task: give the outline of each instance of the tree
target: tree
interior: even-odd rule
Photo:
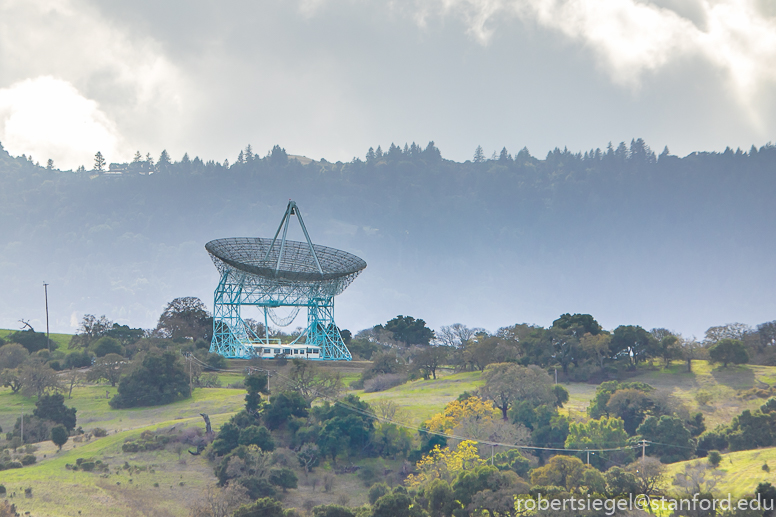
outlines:
[[[375,329],[383,329],[393,333],[394,338],[408,347],[414,345],[429,345],[430,341],[434,338],[434,332],[426,326],[426,322],[422,319],[415,319],[415,317],[399,315],[386,323],[384,327],[381,325],[376,326]]]
[[[122,356],[114,353],[110,353],[95,360],[91,368],[87,374],[87,380],[91,382],[95,381],[104,380],[109,382],[113,388],[121,379],[123,373],[129,365],[129,361]]]
[[[309,404],[321,397],[329,399],[338,397],[344,386],[341,379],[341,375],[337,372],[323,371],[310,361],[295,359],[293,358],[291,368],[283,382],[282,387],[283,391],[295,391],[301,394]]]
[[[349,508],[338,505],[322,505],[312,508],[312,517],[355,517],[354,512]]]
[[[285,492],[290,488],[297,488],[298,479],[295,473],[290,468],[284,467],[277,469],[272,469],[269,473],[269,477],[268,479],[273,485],[278,486]]]
[[[476,149],[474,154],[473,161],[476,163],[480,163],[485,161],[485,157],[483,149],[479,144]]]
[[[569,449],[608,449],[628,446],[628,434],[624,429],[622,419],[615,417],[602,417],[597,420],[590,420],[586,422],[570,422],[569,427],[569,433],[564,446]],[[590,455],[590,463],[598,468],[603,468],[606,462],[616,457],[619,462],[627,462],[633,458],[633,450],[615,451],[620,454],[607,453],[606,458],[599,454]],[[587,462],[587,454],[582,452],[576,455]]]
[[[412,499],[406,493],[398,492],[393,492],[378,499],[373,507],[372,517],[413,517],[422,515],[420,508],[412,504]]]
[[[412,361],[423,373],[424,378],[428,379],[429,375],[436,379],[436,371],[440,365],[442,365],[449,355],[450,349],[445,346],[427,346],[425,347],[415,347],[412,351]]]
[[[709,349],[709,356],[712,361],[722,363],[725,369],[729,363],[738,364],[744,364],[748,362],[749,357],[745,347],[741,341],[733,339],[723,338]]]
[[[492,401],[501,410],[503,419],[507,420],[508,411],[516,401],[527,401],[536,406],[543,404],[553,404],[557,399],[553,391],[553,382],[549,375],[535,364],[525,367],[512,363],[499,363],[490,365],[485,369],[484,376],[486,383],[480,391],[482,397]]]
[[[62,389],[61,383],[56,371],[44,363],[40,358],[34,357],[25,362],[19,370],[19,374],[22,386],[22,393],[26,396],[30,396],[34,395],[40,398],[45,394],[54,391],[58,391]]]
[[[96,340],[90,347],[94,353],[99,358],[109,354],[122,356],[124,352],[123,347],[118,339],[105,335]]]
[[[51,433],[50,437],[52,442],[57,445],[60,451],[61,451],[63,445],[67,442],[69,438],[69,434],[67,430],[64,425],[58,424],[51,429]]]
[[[244,382],[247,393],[245,397],[245,407],[247,412],[253,415],[257,414],[258,409],[262,401],[260,393],[267,393],[268,383],[268,378],[266,373],[255,371],[247,375]]]
[[[190,397],[189,380],[186,374],[177,354],[171,351],[159,352],[149,352],[135,370],[120,381],[117,395],[111,399],[110,404],[113,409],[166,404],[178,399]]]
[[[468,341],[478,333],[484,331],[484,329],[476,328],[469,328],[464,325],[459,323],[448,326],[442,326],[438,334],[435,334],[437,341],[441,344],[449,347],[458,348],[462,347]]]
[[[575,492],[583,485],[584,475],[586,471],[593,468],[585,464],[578,458],[572,456],[556,455],[549,460],[546,465],[535,469],[531,471],[531,485],[554,486],[564,488],[570,492]]]
[[[704,345],[711,346],[717,343],[723,339],[739,340],[739,341],[743,340],[745,335],[751,332],[752,328],[748,325],[741,323],[731,323],[722,326],[710,327],[705,333]]]
[[[658,341],[657,350],[660,356],[664,361],[666,367],[668,366],[671,360],[681,356],[681,346],[679,338],[674,335],[670,334],[668,335],[663,335]],[[657,338],[656,331],[666,330],[664,329],[654,329],[650,332]]]
[[[657,342],[655,338],[640,326],[626,325],[621,325],[614,330],[610,344],[610,348],[612,357],[619,358],[627,358],[633,366],[653,355],[657,349]]]
[[[98,171],[99,172],[103,172],[104,170],[106,161],[101,152],[98,151],[95,155],[94,158],[94,170]]]
[[[450,482],[461,472],[474,469],[486,463],[480,458],[477,452],[476,442],[464,440],[453,450],[447,447],[441,448],[438,444],[416,464],[417,474],[410,474],[406,479],[407,486],[414,487],[424,485],[434,479],[443,479]]]
[[[262,417],[267,427],[271,430],[278,429],[289,421],[290,417],[294,417],[307,418],[310,405],[298,392],[283,392],[270,398],[270,402],[263,412]]]
[[[285,512],[281,504],[276,500],[269,498],[262,498],[249,505],[243,505],[234,512],[233,517],[285,517]]]
[[[68,348],[86,347],[96,340],[107,333],[111,329],[114,324],[103,315],[98,318],[91,314],[86,314],[82,319],[80,326],[76,334],[71,340]]]
[[[775,514],[774,509],[776,509],[776,488],[769,482],[758,483],[754,494],[759,497],[761,503],[764,508],[770,508],[762,515],[765,517],[770,517]]]
[[[42,419],[46,419],[62,425],[66,428],[68,432],[73,430],[76,425],[76,408],[67,408],[64,404],[64,396],[58,393],[51,395],[45,395],[39,398],[36,403],[36,407],[33,411],[34,416]]]
[[[160,317],[156,329],[156,333],[163,337],[172,338],[189,338],[193,340],[202,339],[207,342],[211,341],[212,336],[213,320],[202,301],[195,297],[176,298],[169,303]]]
[[[23,364],[29,356],[28,350],[23,346],[17,343],[10,343],[0,347],[0,370],[17,368]]]
[[[641,438],[654,443],[650,444],[651,454],[660,457],[660,461],[664,463],[671,463],[688,459],[693,455],[694,449],[690,432],[677,417],[663,415],[658,418],[654,416],[648,416],[636,431]]]
[[[48,348],[48,341],[45,334],[36,332],[31,329],[16,332],[7,337],[6,339],[13,343],[17,343],[25,347],[30,354]]]
[[[600,369],[604,369],[604,360],[609,357],[610,348],[611,334],[601,332],[595,336],[589,333],[583,335],[580,341],[580,346],[583,351],[589,355],[595,357],[597,365]]]
[[[272,451],[275,447],[274,441],[268,429],[263,426],[252,425],[239,430],[238,445],[255,445],[264,451]]]
[[[21,376],[18,369],[5,369],[0,371],[0,385],[10,388],[14,394],[19,392],[23,387],[22,377]]]
[[[297,454],[297,459],[300,465],[304,470],[305,474],[305,478],[307,478],[308,473],[312,471],[314,467],[318,465],[320,460],[320,452],[318,446],[312,443],[304,443]]]
[[[46,169],[50,171],[54,169],[54,160],[49,158],[47,161]]]
[[[606,405],[606,410],[607,414],[621,418],[624,423],[624,429],[630,435],[635,434],[637,427],[641,424],[648,412],[654,405],[651,399],[642,391],[635,389],[622,389],[614,392],[609,399]]]
[[[639,494],[644,494],[648,496],[652,496],[658,492],[663,484],[666,468],[660,461],[652,457],[646,457],[637,460],[628,465],[627,471],[633,474],[636,484],[636,489]]]

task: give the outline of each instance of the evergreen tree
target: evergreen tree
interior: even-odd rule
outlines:
[[[104,171],[105,163],[105,159],[102,154],[102,153],[98,151],[95,155],[94,160],[94,170],[101,172]]]
[[[479,163],[484,162],[485,158],[484,152],[482,147],[478,145],[475,151],[473,160],[475,163]]]

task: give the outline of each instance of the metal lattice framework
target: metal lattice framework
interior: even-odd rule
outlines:
[[[263,340],[242,320],[241,311],[242,306],[253,306],[263,310],[266,330],[270,312],[279,307],[307,308],[308,320],[306,330],[294,341],[320,351],[317,358],[327,360],[351,360],[351,355],[341,337],[333,318],[333,298],[344,290],[366,266],[365,260],[344,251],[312,244],[300,212],[295,202],[290,200],[274,238],[229,238],[210,241],[205,246],[221,276],[214,295],[214,331],[210,351],[231,358],[247,358],[256,356],[257,346],[270,345],[267,331]],[[286,239],[289,223],[295,214],[305,235],[306,242],[291,241]]]

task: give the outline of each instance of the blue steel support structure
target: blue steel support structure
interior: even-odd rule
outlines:
[[[361,259],[345,252],[312,244],[298,208],[294,202],[290,201],[274,239],[224,239],[210,242],[206,247],[222,276],[214,293],[214,326],[210,352],[230,358],[255,358],[254,348],[270,346],[267,332],[263,341],[244,321],[240,310],[246,305],[263,310],[266,327],[268,312],[279,307],[307,308],[307,329],[292,343],[320,348],[319,360],[351,360],[352,356],[347,348],[333,319],[334,296],[342,292],[366,265]],[[285,240],[289,222],[292,215],[297,216],[307,241],[303,243]],[[278,238],[282,228],[282,239]]]

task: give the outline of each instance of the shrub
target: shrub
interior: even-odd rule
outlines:
[[[375,376],[375,377],[364,382],[364,391],[368,393],[384,391],[401,384],[406,381],[406,376],[401,374],[383,374]]]
[[[54,444],[58,446],[59,450],[61,450],[63,445],[67,442],[69,438],[69,434],[67,430],[64,425],[58,424],[51,429],[51,440]]]
[[[32,454],[25,454],[21,459],[21,463],[25,466],[33,464],[36,462],[36,457]]]
[[[167,404],[181,398],[190,397],[189,386],[189,380],[179,359],[177,354],[171,351],[160,353],[149,352],[145,357],[141,365],[130,374],[122,379],[119,385],[118,394],[109,403],[114,409]]]
[[[278,469],[271,469],[269,476],[269,482],[282,488],[284,492],[290,488],[297,488],[298,479],[295,473],[290,469],[286,467]]]
[[[338,505],[323,505],[312,508],[312,513],[313,517],[356,517],[352,510],[346,507]]]
[[[368,498],[370,505],[374,505],[377,500],[381,497],[389,493],[390,489],[386,484],[381,482],[382,483],[376,483],[371,486],[368,492]]]
[[[0,497],[4,497],[6,494],[6,488],[5,486],[0,484]]]
[[[717,468],[721,462],[722,458],[721,454],[717,451],[713,450],[708,452],[708,456],[707,457],[710,464],[715,468]]]
[[[98,428],[95,428],[91,431],[93,436],[98,438],[107,436],[108,432],[105,429],[97,427]]]

